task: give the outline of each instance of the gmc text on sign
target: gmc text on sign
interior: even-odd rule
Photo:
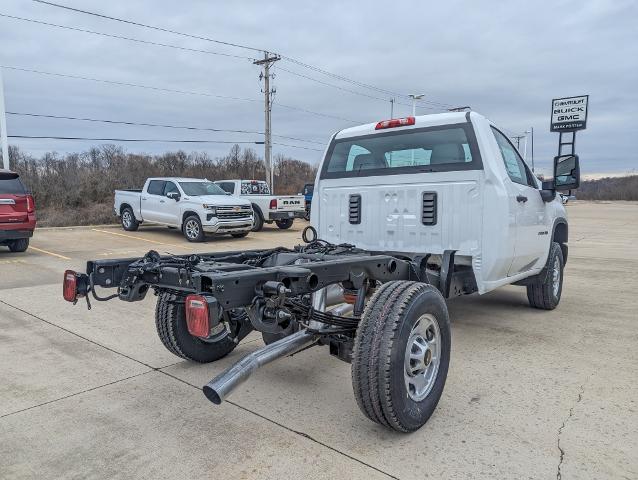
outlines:
[[[588,95],[555,99],[552,102],[552,106],[551,125],[550,129],[552,132],[559,131],[574,131],[586,128],[588,99]]]

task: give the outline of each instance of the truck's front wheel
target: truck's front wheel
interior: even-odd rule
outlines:
[[[189,242],[204,242],[205,237],[202,225],[200,220],[197,216],[193,215],[185,219],[182,227],[183,233],[186,238]]]
[[[220,324],[219,333],[211,336],[210,340],[205,341],[190,334],[187,327],[184,308],[184,298],[169,292],[159,293],[156,309],[156,326],[158,334],[164,346],[172,353],[182,358],[201,363],[208,363],[220,359],[232,351],[238,343],[249,331],[245,331],[246,326],[236,324],[241,318],[232,318],[236,325],[231,325],[231,331],[234,327],[237,335],[233,335]]]
[[[545,271],[533,280],[533,282],[527,285],[527,295],[530,306],[540,309],[551,310],[555,308],[559,304],[562,292],[563,280],[564,258],[560,244],[556,242],[552,242]]]
[[[434,411],[443,391],[449,366],[451,338],[448,311],[443,297],[435,287],[423,283],[407,281],[391,281],[379,288],[367,305],[357,330],[352,357],[352,380],[356,400],[363,413],[373,421],[401,432],[412,432],[424,425]]]

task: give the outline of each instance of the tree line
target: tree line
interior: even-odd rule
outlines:
[[[40,226],[56,226],[113,223],[113,192],[117,189],[141,188],[147,177],[160,176],[175,176],[199,178],[207,178],[211,180],[240,178],[244,179],[265,179],[266,175],[264,160],[252,149],[234,145],[226,156],[211,158],[207,153],[176,151],[156,155],[128,153],[121,147],[113,145],[103,145],[83,152],[66,154],[48,153],[39,158],[29,155],[15,146],[10,146],[9,153],[11,168],[19,173],[24,183],[34,195]],[[273,157],[275,190],[277,194],[297,194],[305,183],[314,182],[317,168],[303,161],[279,154]]]

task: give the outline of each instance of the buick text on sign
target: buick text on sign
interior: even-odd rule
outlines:
[[[574,131],[586,128],[588,99],[588,95],[571,97],[556,99],[552,100],[551,131]]]

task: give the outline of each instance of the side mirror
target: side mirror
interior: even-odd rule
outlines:
[[[231,193],[229,192],[225,192],[225,195],[231,195]]]
[[[166,195],[166,197],[172,199],[176,201],[179,201],[180,199],[180,193],[178,192],[168,192]]]
[[[553,182],[555,191],[566,191],[578,188],[580,181],[579,157],[576,155],[562,155],[554,157],[554,178]]]

